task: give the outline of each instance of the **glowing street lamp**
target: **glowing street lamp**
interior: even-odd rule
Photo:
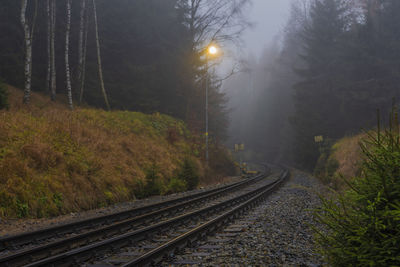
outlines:
[[[205,56],[206,60],[206,74],[205,72],[206,77],[205,81],[206,83],[205,87],[206,99],[205,107],[206,125],[206,134],[205,132],[206,141],[205,139],[206,145],[206,163],[208,166],[209,160],[209,151],[208,140],[209,134],[208,127],[209,129],[208,114],[208,84],[209,80],[208,69],[208,65],[209,57],[216,57],[219,52],[219,51],[218,47],[212,44],[211,44],[207,47]]]
[[[216,46],[212,45],[211,44],[208,48],[208,54],[212,55],[216,55],[218,52],[218,48]]]

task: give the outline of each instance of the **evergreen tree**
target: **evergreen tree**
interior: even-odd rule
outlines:
[[[297,157],[297,162],[305,168],[312,169],[319,155],[318,147],[314,142],[314,136],[320,135],[334,137],[338,137],[342,135],[341,120],[340,99],[337,91],[343,81],[342,75],[342,71],[344,59],[342,54],[343,48],[343,37],[348,25],[346,14],[346,7],[344,1],[340,0],[317,0],[311,5],[310,16],[309,20],[305,27],[302,37],[303,37],[304,52],[300,55],[305,63],[305,68],[296,70],[302,79],[302,81],[295,85],[295,96],[294,100],[296,109],[295,114],[292,119],[295,135],[296,143],[294,149],[294,153]]]

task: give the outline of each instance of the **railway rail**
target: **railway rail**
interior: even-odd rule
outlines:
[[[284,170],[280,175],[279,179],[255,191],[258,192],[257,193],[239,205],[228,211],[209,220],[186,232],[172,240],[152,250],[141,256],[121,265],[124,267],[137,266],[148,266],[162,261],[165,256],[173,255],[175,251],[183,248],[193,243],[209,234],[211,234],[237,218],[239,216],[262,201],[279,187],[289,176],[289,170]]]
[[[109,215],[65,225],[42,230],[11,237],[0,239],[1,249],[6,250],[11,248],[11,252],[0,258],[0,266],[74,266],[78,265],[93,266],[106,265],[141,266],[157,262],[176,249],[180,248],[214,230],[255,204],[273,191],[283,182],[287,175],[287,171],[283,171],[279,179],[272,181],[264,180],[265,174],[230,185],[185,197]]]
[[[258,179],[256,176],[255,178],[238,182],[233,184],[183,197],[132,209],[124,211],[82,220],[57,226],[47,228],[39,230],[6,237],[0,238],[0,252],[9,249],[13,250],[18,249],[27,244],[44,240],[55,237],[60,237],[72,233],[95,228],[99,226],[106,225],[125,220],[134,217],[171,207],[180,203],[184,203],[195,199],[199,200],[208,198],[213,194],[217,195],[221,193],[225,193],[251,183]]]
[[[109,236],[120,233],[122,229],[132,228],[136,225],[146,223],[152,220],[156,220],[166,214],[174,215],[178,212],[217,198],[255,182],[259,180],[259,176],[215,189],[214,189],[179,198],[167,201],[112,214],[102,216],[31,232],[9,237],[0,238],[0,266],[21,266],[35,260],[37,260],[79,245]]]

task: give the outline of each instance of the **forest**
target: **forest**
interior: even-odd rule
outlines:
[[[209,43],[216,42],[220,45],[236,41],[247,25],[241,10],[250,2],[246,0],[226,1],[195,0],[191,1],[177,0],[140,0],[136,1],[120,0],[115,1],[97,0],[67,1],[45,0],[31,0],[21,1],[8,0],[2,2],[0,9],[0,77],[4,82],[25,90],[24,102],[28,103],[30,90],[46,93],[53,101],[62,100],[68,102],[71,109],[76,105],[88,105],[104,109],[138,111],[146,113],[160,112],[183,120],[195,131],[199,133],[204,132],[205,83],[209,83],[209,114],[214,118],[210,125],[210,137],[215,141],[226,138],[227,119],[226,98],[220,89],[222,83],[211,74],[209,79],[205,79],[206,61],[203,52]]]
[[[265,266],[400,266],[400,128],[398,103],[400,96],[400,0],[24,0],[2,0],[0,7],[0,236],[0,263],[8,266],[57,265],[53,260],[67,266],[67,258],[71,258],[71,265],[112,266],[146,266],[165,261],[162,266],[204,265]],[[258,18],[250,11],[253,4],[265,15],[289,7],[288,20],[259,56],[243,45],[255,40],[243,40]],[[26,237],[18,233],[39,229]]]
[[[184,120],[191,130],[205,134],[205,87],[209,88],[210,137],[215,144],[226,142],[231,148],[236,143],[243,143],[260,159],[287,163],[311,171],[315,166],[322,146],[328,146],[342,137],[360,132],[362,128],[371,129],[376,123],[376,113],[388,114],[394,99],[398,99],[400,43],[400,19],[396,15],[400,8],[400,3],[395,0],[296,0],[292,2],[289,18],[282,32],[264,51],[260,57],[251,55],[240,61],[240,72],[224,81],[213,72],[208,76],[208,63],[204,55],[205,47],[212,42],[227,46],[239,43],[243,31],[251,25],[244,11],[251,1],[247,0],[153,0],[83,1],[27,0],[23,9],[19,1],[4,1],[0,9],[0,76],[6,83],[25,89],[25,101],[29,101],[29,90],[47,93],[51,99],[68,102],[72,109],[75,105],[87,105],[106,109],[138,111],[146,113],[159,112]],[[323,144],[315,142],[315,136],[323,136]]]
[[[240,36],[249,24],[243,11],[250,4],[250,0],[78,0],[5,0],[0,6],[0,182],[0,217],[44,217],[58,215],[156,195],[166,195],[194,189],[201,186],[220,183],[237,171],[232,158],[223,144],[227,136],[228,119],[227,100],[221,89],[222,80],[214,70],[220,59],[207,51],[213,45],[219,49],[239,42]],[[206,127],[206,114],[213,118]]]
[[[312,171],[320,155],[320,149],[331,146],[337,139],[376,127],[378,109],[382,115],[387,115],[391,109],[393,100],[399,99],[400,65],[400,1],[394,0],[297,0],[292,3],[289,19],[281,36],[277,36],[272,44],[266,47],[262,56],[258,59],[251,55],[244,60],[244,71],[223,86],[232,90],[227,94],[233,99],[229,105],[232,110],[230,131],[231,135],[230,143],[245,142],[260,158],[267,158],[271,161],[283,162]],[[315,136],[322,136],[324,140],[323,144],[315,142]]]

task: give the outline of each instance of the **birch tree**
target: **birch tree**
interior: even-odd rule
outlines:
[[[89,13],[87,9],[86,11],[86,15],[84,32],[84,36],[83,53],[82,72],[80,83],[80,90],[79,103],[81,104],[83,100],[83,95],[85,82],[86,74],[86,67],[87,43],[88,38],[89,20]]]
[[[65,60],[66,76],[66,80],[68,97],[68,101],[70,109],[73,110],[72,92],[71,81],[70,73],[69,58],[69,48],[70,38],[71,18],[71,0],[67,0],[67,4],[66,8],[67,16],[66,35],[65,48]]]
[[[56,97],[56,73],[55,46],[55,38],[56,18],[56,0],[51,0],[51,46],[50,44],[51,52],[51,100],[55,101]]]
[[[107,109],[110,110],[110,106],[108,100],[104,84],[102,69],[101,58],[100,44],[99,40],[98,25],[97,15],[96,8],[96,4],[95,0],[92,0],[93,4],[93,11],[95,26],[96,43],[97,51],[98,70],[101,88],[102,92],[105,102]]]
[[[85,18],[87,17],[86,10],[86,0],[81,0],[80,17],[79,37],[78,48],[78,66],[77,83],[79,87],[79,103],[80,105],[82,101],[84,80],[83,76],[84,72],[83,67],[84,69],[84,59],[85,55],[84,55],[86,44],[86,36],[87,38],[86,31],[87,33],[86,28]]]
[[[28,0],[22,0],[20,21],[24,31],[25,47],[25,62],[24,67],[25,83],[24,90],[23,103],[29,104],[30,100],[31,90],[32,66],[32,47],[33,37],[37,12],[37,0],[35,0],[35,9],[31,27],[30,27],[26,17],[26,13],[28,2]]]

